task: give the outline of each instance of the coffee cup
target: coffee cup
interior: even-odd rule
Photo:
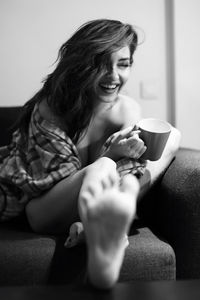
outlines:
[[[148,160],[155,161],[159,159],[162,155],[164,149],[170,134],[171,130],[171,125],[167,122],[163,120],[152,118],[146,118],[140,120],[137,125],[139,130],[140,130],[139,137],[143,140],[145,145],[147,149],[144,153],[141,158]]]

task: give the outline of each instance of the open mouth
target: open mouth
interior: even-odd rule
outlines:
[[[120,84],[111,84],[101,83],[100,86],[103,91],[107,93],[113,93],[118,89],[119,85]]]

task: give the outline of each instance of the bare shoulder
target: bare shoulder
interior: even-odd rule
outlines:
[[[139,103],[133,98],[129,96],[123,94],[119,94],[120,99],[120,103],[121,103],[123,109],[134,109],[135,111],[139,110],[140,111],[141,109]]]
[[[39,110],[40,114],[43,118],[49,122],[54,124],[59,127],[62,127],[61,122],[61,120],[57,117],[55,115],[50,108],[46,100],[47,99],[42,99],[44,100],[40,101],[39,106]]]
[[[42,117],[46,120],[50,122],[52,121],[53,117],[53,115],[47,103],[46,99],[42,99],[42,101],[40,101],[39,106],[39,111]]]
[[[122,116],[124,119],[125,126],[133,125],[138,122],[141,118],[141,108],[138,102],[134,99],[133,98],[126,95],[121,94],[119,95],[120,99],[120,109]]]

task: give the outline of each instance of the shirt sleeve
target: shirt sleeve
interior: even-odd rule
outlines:
[[[49,123],[48,124],[43,120],[32,120],[30,125],[28,139],[23,138],[19,130],[14,133],[12,145],[9,156],[4,163],[4,178],[10,183],[19,189],[30,198],[36,197],[53,186],[62,179],[69,176],[78,171],[81,167],[81,162],[76,148],[71,139],[67,136],[65,132]]]

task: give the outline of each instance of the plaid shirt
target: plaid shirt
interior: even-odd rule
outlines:
[[[8,220],[21,214],[24,210],[25,206],[29,200],[40,195],[51,188],[58,182],[64,178],[69,176],[81,169],[81,162],[79,154],[76,147],[63,130],[53,124],[42,118],[39,112],[38,105],[36,105],[31,118],[29,129],[29,134],[28,139],[18,130],[14,132],[11,144],[8,146],[0,148],[0,221]],[[123,176],[128,173],[132,173],[136,175],[141,176],[144,172],[145,164],[128,159],[123,159],[117,163],[118,172]]]
[[[6,220],[18,215],[23,211],[26,204],[29,200],[40,195],[55,185],[60,180],[71,175],[81,168],[80,158],[77,150],[74,144],[64,131],[42,118],[36,105],[33,112],[29,128],[29,135],[28,139],[22,135],[18,129],[15,133],[14,131],[12,142],[9,146],[0,148],[0,220]]]

